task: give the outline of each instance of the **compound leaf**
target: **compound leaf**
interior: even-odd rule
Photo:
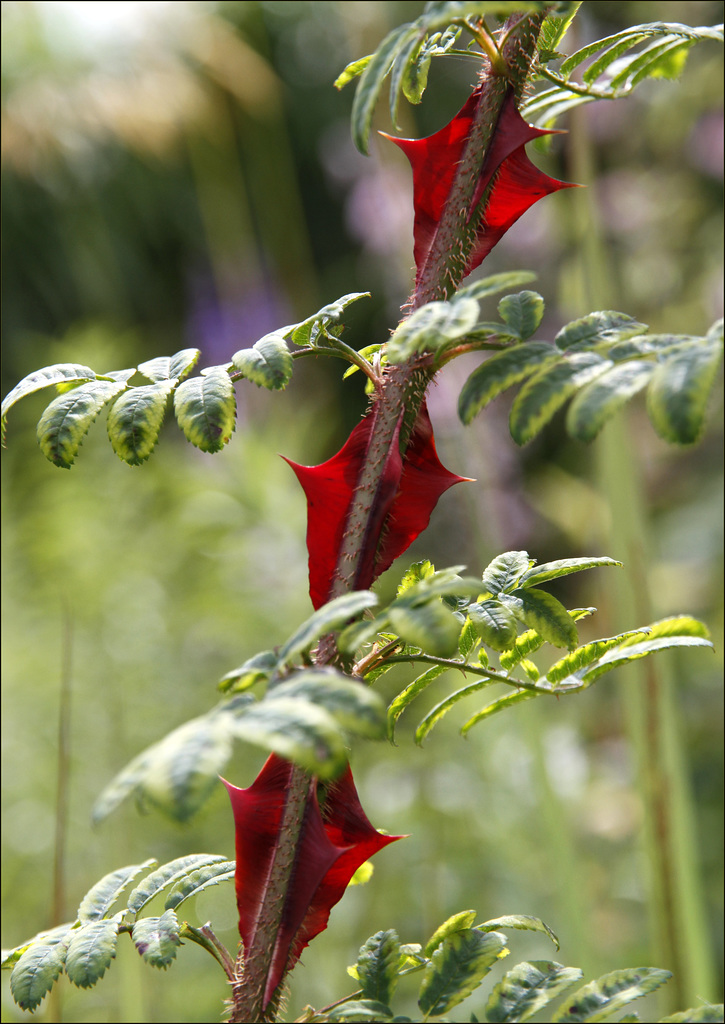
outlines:
[[[158,382],[166,380],[174,380],[181,381],[189,374],[196,364],[200,356],[200,350],[193,348],[189,348],[180,351],[169,357],[158,357],[139,364],[137,371],[153,382]]]
[[[195,869],[176,882],[165,902],[165,911],[173,911],[189,897],[197,895],[206,888],[234,878],[235,870],[235,861],[229,860],[221,860],[214,863]]]
[[[178,858],[161,866],[146,877],[129,895],[127,906],[129,912],[136,914],[156,895],[191,871],[203,866],[223,861],[224,857],[220,855],[193,854]]]
[[[157,864],[156,860],[150,859],[141,864],[131,865],[111,872],[105,876],[88,891],[81,902],[77,914],[79,920],[83,924],[103,919],[129,883],[143,871]]]
[[[493,1024],[508,1024],[508,1022],[523,1022],[527,1020],[582,977],[582,971],[577,968],[565,967],[554,962],[544,961],[531,961],[518,964],[502,978],[492,991],[486,1007],[486,1019]]]
[[[635,1000],[653,991],[664,983],[672,976],[670,972],[662,969],[642,967],[618,970],[607,974],[579,989],[562,1004],[550,1019],[554,1022],[566,1022],[570,1024],[577,1022],[590,1022],[601,1021]]]
[[[237,371],[257,385],[272,390],[283,390],[288,384],[293,372],[293,360],[282,332],[272,332],[259,340],[250,348],[240,350],[232,356],[232,364]]]
[[[296,658],[315,644],[319,638],[344,626],[367,609],[375,606],[378,602],[377,596],[369,590],[361,590],[339,596],[318,608],[295,632],[282,647],[279,653],[278,662],[280,666],[288,665]]]
[[[385,733],[385,711],[382,699],[377,693],[331,668],[319,668],[299,671],[268,690],[265,703],[281,698],[305,701],[324,709],[348,733],[374,739],[381,739]]]
[[[388,709],[388,737],[392,743],[394,739],[395,729],[398,720],[408,705],[434,681],[439,676],[449,669],[445,666],[435,665],[419,676],[394,698]]]
[[[529,342],[498,353],[490,357],[469,376],[460,393],[458,404],[458,414],[463,424],[469,424],[475,416],[502,392],[529,377],[535,372],[552,363],[560,363],[561,355],[551,344],[544,342]]]
[[[517,444],[524,445],[534,438],[575,391],[596,378],[612,367],[612,362],[593,352],[577,352],[552,366],[546,366],[532,377],[523,385],[512,406],[509,422],[511,435]]]
[[[411,358],[414,354],[429,351],[435,352],[464,336],[475,327],[479,314],[478,301],[469,297],[457,297],[451,302],[442,301],[430,302],[416,310],[400,324],[386,345],[386,352],[389,362],[401,363]]]
[[[84,365],[72,363],[61,363],[45,367],[32,373],[21,380],[8,394],[2,402],[0,410],[3,444],[4,442],[7,416],[11,408],[21,399],[37,391],[54,385],[95,380],[97,375],[93,370]]]

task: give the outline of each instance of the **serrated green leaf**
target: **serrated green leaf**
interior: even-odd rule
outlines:
[[[217,368],[205,376],[195,377],[180,384],[174,395],[174,409],[177,421],[187,440],[203,451],[210,453],[219,452],[230,439],[235,426],[236,400],[233,384],[225,369]]]
[[[544,961],[521,962],[505,975],[492,991],[486,1007],[486,1019],[493,1024],[508,1024],[508,1022],[524,1022],[583,977],[579,968],[565,967],[554,962]]]
[[[500,928],[513,928],[518,930],[537,931],[547,935],[558,951],[560,946],[558,938],[549,926],[539,918],[527,915],[504,915],[504,916],[490,920],[476,926],[479,931],[491,931]]]
[[[440,601],[435,598],[424,604],[414,605],[393,603],[388,610],[388,617],[394,632],[407,643],[420,648],[426,652],[439,657],[451,657],[457,652],[460,623],[453,613]]]
[[[578,440],[586,442],[593,440],[607,421],[632,397],[649,383],[655,368],[652,363],[639,361],[631,363],[620,363],[585,387],[573,400],[567,414],[566,423],[567,433]]]
[[[235,870],[235,860],[222,860],[215,863],[201,867],[187,874],[177,882],[169,893],[165,902],[165,911],[174,910],[191,896],[195,896],[209,887],[234,878]]]
[[[481,640],[496,651],[506,651],[514,642],[518,632],[516,619],[508,608],[496,599],[489,599],[468,605],[468,615]]]
[[[707,404],[722,355],[721,343],[708,343],[703,341],[702,345],[688,348],[659,363],[655,369],[647,393],[647,407],[650,418],[658,434],[665,440],[680,444],[691,444],[697,441],[704,429]]]
[[[549,682],[556,683],[578,673],[582,669],[596,661],[610,649],[621,645],[623,641],[632,636],[644,638],[645,634],[640,630],[633,630],[610,638],[606,638],[588,643],[576,649],[552,665],[548,671],[546,677]]]
[[[557,560],[532,567],[522,575],[517,584],[521,587],[526,588],[540,585],[541,583],[573,573],[600,566],[622,566],[621,562],[606,556],[563,559]]]
[[[537,275],[530,271],[511,271],[488,276],[459,289],[456,293],[456,299],[467,298],[473,299],[479,302],[484,299],[496,294],[527,284],[535,280]]]
[[[472,727],[479,723],[491,717],[495,714],[529,700],[539,697],[540,693],[534,690],[522,690],[512,693],[510,693],[490,703],[470,718],[461,728],[461,735],[465,737]]]
[[[693,1022],[693,1024],[716,1024],[723,1021],[723,1017],[725,1013],[725,1006],[722,1004],[710,1005],[712,1004],[705,1005],[688,1009],[667,1017],[661,1018],[659,1024],[680,1024],[680,1022]]]
[[[21,380],[7,395],[0,406],[0,413],[3,443],[4,443],[7,416],[11,408],[21,399],[30,394],[51,386],[69,382],[79,382],[95,380],[97,375],[92,369],[81,364],[69,363],[61,363],[45,367],[32,373]]]
[[[540,636],[536,630],[528,630],[517,637],[512,647],[501,653],[499,660],[500,667],[508,672],[527,658],[528,654],[532,653],[539,649],[545,642],[544,638]]]
[[[639,322],[632,317],[617,311],[607,310],[593,312],[568,324],[559,331],[555,338],[555,343],[558,348],[570,352],[576,352],[596,346],[612,344],[642,333],[647,330],[647,325]]]
[[[136,914],[152,899],[167,887],[191,871],[206,865],[220,862],[225,859],[222,855],[193,854],[178,858],[161,866],[150,874],[130,893],[127,904],[127,908],[130,913]]]
[[[176,957],[177,948],[182,944],[179,935],[179,922],[174,910],[170,909],[159,917],[149,917],[140,919],[134,924],[132,932],[132,939],[139,953],[146,962],[155,967],[165,969]]]
[[[385,734],[385,710],[382,698],[368,687],[352,680],[328,666],[298,672],[268,690],[266,701],[281,699],[299,699],[323,708],[348,733],[374,739],[381,739]]]
[[[692,636],[669,636],[643,640],[636,643],[624,644],[609,650],[589,669],[582,676],[583,681],[588,685],[595,681],[598,677],[614,668],[649,655],[658,651],[675,647],[705,647],[712,648],[712,642],[702,637]]]
[[[410,40],[418,37],[418,29],[415,24],[408,23],[396,27],[387,35],[367,64],[358,83],[351,113],[351,125],[353,141],[361,153],[367,154],[373,114],[384,81],[391,69],[396,58],[409,44]]]
[[[539,49],[554,50],[559,46],[576,14],[583,0],[578,1],[567,4],[564,11],[556,11],[545,18],[539,35],[538,44]]]
[[[418,308],[405,320],[398,327],[388,342],[385,351],[390,363],[403,363],[414,355],[425,351],[436,352],[464,336],[476,326],[479,314],[478,302],[474,299],[457,297],[451,302],[441,301],[431,302]]]
[[[430,958],[435,950],[440,946],[444,939],[458,931],[471,929],[474,923],[476,916],[476,911],[472,910],[465,910],[451,916],[438,927],[422,949],[427,958]]]
[[[288,384],[293,372],[293,361],[283,334],[279,332],[272,332],[259,340],[250,348],[240,350],[231,357],[234,368],[253,383],[271,390],[283,390]]]
[[[639,53],[622,58],[610,66],[611,77],[608,87],[614,90],[632,88],[647,78],[661,78],[672,79],[677,78],[684,68],[690,48],[694,41],[668,37],[661,41],[655,41]]]
[[[2,962],[1,966],[3,970],[11,969],[31,946],[36,945],[53,946],[64,941],[65,937],[75,926],[76,922],[68,922],[51,929],[42,931],[15,948],[2,950]]]
[[[92,920],[73,933],[67,948],[65,960],[65,970],[70,981],[78,987],[87,988],[93,986],[101,978],[115,957],[119,923],[117,918],[105,919],[99,920]]]
[[[232,743],[230,716],[215,708],[212,712],[183,724],[133,759],[112,781],[104,790],[94,805],[92,816],[94,823],[102,820],[127,797],[133,795],[140,804],[151,804],[178,821],[187,821],[204,803],[218,782],[218,776],[231,755]],[[235,700],[240,700],[248,695],[241,694]]]
[[[460,393],[458,404],[458,414],[463,424],[469,424],[476,415],[501,393],[544,367],[561,362],[561,354],[551,345],[545,342],[529,342],[498,353],[490,357],[469,376]]]
[[[656,989],[672,977],[671,972],[660,969],[643,967],[618,970],[607,974],[579,989],[563,1003],[551,1018],[551,1022],[572,1022],[595,1022],[603,1020],[624,1006]]]
[[[429,45],[424,43],[407,62],[402,77],[402,90],[408,102],[415,105],[419,104],[427,86],[428,76],[433,53]]]
[[[138,465],[147,460],[156,446],[171,392],[175,386],[175,381],[160,381],[153,384],[131,388],[114,401],[109,411],[107,423],[108,435],[114,450],[119,457],[128,464],[133,466]]]
[[[396,596],[400,596],[422,580],[432,578],[435,574],[435,568],[429,560],[422,560],[415,563],[411,564],[404,574],[397,589]]]
[[[225,674],[219,682],[218,687],[222,692],[242,692],[250,688],[258,682],[267,680],[277,667],[279,662],[278,655],[275,651],[262,651],[246,661],[239,667]]]
[[[504,592],[512,587],[523,573],[527,571],[533,562],[526,551],[509,551],[501,554],[491,561],[482,574],[482,589],[495,596]]]
[[[586,69],[582,75],[582,81],[587,84],[591,84],[614,62],[634,46],[639,44],[646,36],[639,34],[632,35],[628,34],[624,38],[605,48],[596,59]]]
[[[140,364],[137,371],[153,382],[174,379],[181,381],[189,374],[196,364],[200,356],[200,350],[193,348],[189,348],[180,351],[169,357],[158,357]]]
[[[533,291],[522,291],[517,294],[505,296],[498,304],[498,312],[514,336],[524,341],[534,334],[542,321],[545,309],[544,299],[541,295]]]
[[[457,1005],[475,990],[497,960],[508,954],[505,935],[496,932],[484,933],[471,929],[456,932],[446,938],[436,950],[424,972],[418,1003],[422,1012],[427,1015],[442,1015]]]
[[[527,381],[521,389],[512,406],[509,421],[511,435],[518,445],[524,445],[533,439],[573,393],[612,367],[612,362],[592,352],[578,352],[551,366],[546,366]]]
[[[41,449],[48,460],[58,467],[69,469],[75,460],[81,445],[92,424],[103,407],[127,387],[125,382],[103,381],[93,380],[78,386],[54,399],[46,408],[37,425],[37,437]]]
[[[558,647],[573,649],[579,641],[575,622],[564,606],[552,595],[544,591],[519,588],[501,596],[501,600],[519,620],[538,633],[548,642]]]
[[[344,734],[331,714],[324,709],[301,699],[279,696],[273,699],[267,699],[251,706],[233,722],[233,732],[236,737],[292,761],[321,778],[333,778],[343,770],[347,762],[347,755]]]
[[[369,292],[354,292],[348,293],[326,305],[302,322],[285,329],[281,333],[295,344],[301,346],[310,345],[314,346],[320,341],[325,342],[325,330],[330,329],[339,332],[339,327],[330,328],[334,324],[339,324],[342,316],[348,306],[362,298],[371,296]]]
[[[389,705],[387,719],[388,723],[387,732],[390,742],[394,741],[395,730],[398,719],[413,700],[421,693],[437,678],[449,669],[444,666],[433,666],[418,677],[401,691]]]
[[[295,632],[280,649],[278,660],[280,666],[287,665],[314,644],[321,636],[339,629],[367,609],[378,604],[378,597],[370,591],[364,590],[345,594],[328,602],[313,613]]]
[[[410,35],[396,57],[392,67],[390,82],[390,92],[389,105],[391,122],[397,129],[397,111],[400,94],[403,90],[403,83],[412,63],[414,66],[422,51],[425,36],[419,32],[414,35]],[[411,74],[411,83],[415,83],[415,70]],[[427,80],[427,66],[424,73]],[[430,64],[430,54],[426,63]]]
[[[416,744],[420,746],[434,727],[451,708],[469,695],[497,682],[498,680],[479,676],[475,681],[452,693],[432,708],[421,721],[416,729],[415,738]]]
[[[399,937],[394,929],[382,930],[368,938],[360,949],[356,965],[358,978],[361,986],[363,999],[373,1001],[389,1006],[398,984],[398,970],[401,960],[401,954]]]
[[[105,876],[88,891],[81,902],[77,914],[79,920],[82,924],[100,920],[105,916],[131,881],[141,873],[151,867],[155,867],[157,863],[153,858],[141,864],[131,865],[111,872]]]
[[[57,942],[50,945],[42,943],[33,944],[19,958],[12,971],[10,978],[10,985],[13,998],[20,1008],[32,1012],[40,1003],[57,979],[63,968],[66,952],[65,942]]]

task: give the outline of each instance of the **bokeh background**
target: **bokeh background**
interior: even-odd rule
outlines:
[[[457,392],[473,362],[445,370],[429,401],[444,464],[477,480],[444,496],[428,531],[378,585],[388,595],[408,562],[421,557],[478,570],[503,549],[527,549],[537,560],[605,553],[627,562],[625,571],[598,569],[550,588],[571,607],[596,604],[600,611],[580,630],[585,640],[686,610],[709,623],[717,651],[669,654],[612,675],[575,700],[526,704],[460,738],[455,711],[418,750],[411,738],[420,714],[460,681],[444,676],[400,725],[397,748],[382,743],[355,748],[352,761],[364,804],[375,826],[412,837],[380,855],[371,883],[351,890],[292,978],[289,1014],[336,999],[353,987],[344,971],[369,933],[394,926],[404,941],[424,941],[449,914],[475,907],[481,921],[509,912],[540,915],[561,937],[560,962],[581,966],[588,977],[636,963],[671,967],[678,974],[662,1012],[722,997],[722,389],[715,390],[707,433],[694,449],[676,450],[657,438],[637,401],[590,447],[566,439],[560,419],[533,444],[519,451],[507,435],[507,397],[467,429],[454,414]],[[330,84],[347,62],[373,50],[390,28],[421,13],[420,2],[270,2],[4,3],[2,9],[3,395],[32,369],[66,360],[112,370],[192,345],[202,349],[202,364],[218,363],[273,328],[302,319],[345,292],[371,291],[351,312],[347,341],[356,347],[382,340],[397,322],[413,281],[410,168],[396,148],[378,139],[368,159],[355,152],[348,134],[352,87],[339,94]],[[198,818],[183,827],[125,805],[94,831],[89,810],[100,790],[136,753],[214,702],[217,679],[260,649],[279,644],[308,613],[304,496],[278,453],[311,465],[336,451],[366,405],[358,375],[343,383],[339,364],[303,360],[284,395],[240,384],[237,433],[222,454],[203,456],[169,423],[149,464],[132,469],[117,460],[98,421],[70,474],[43,459],[33,435],[43,399],[30,398],[13,410],[3,465],[3,946],[71,917],[89,884],[119,865],[201,851],[234,855],[231,817],[221,785]],[[722,55],[715,42],[694,48],[680,83],[650,83],[619,104],[594,103],[573,114],[550,150],[533,156],[548,172],[589,186],[550,197],[529,212],[486,261],[485,272],[533,268],[548,307],[540,338],[594,308],[620,308],[661,331],[703,333],[722,311]],[[62,981],[34,1019],[83,1021],[218,1020],[226,982],[200,949],[185,945],[169,972],[151,972],[125,940],[106,979],[86,993]],[[697,2],[586,2],[576,23],[576,46],[639,21],[717,23],[722,4]],[[456,113],[476,74],[466,59],[434,63],[424,103],[400,111],[401,134],[428,135]],[[231,949],[236,945],[233,888],[227,884],[199,897],[188,919],[212,922]],[[226,775],[247,786],[262,763],[260,752],[239,745]],[[513,935],[511,961],[554,956],[545,938]],[[25,1019],[10,998],[4,977],[3,1021]],[[58,761],[60,722],[69,755]],[[64,828],[57,831],[59,777]],[[379,127],[392,130],[381,103]]]

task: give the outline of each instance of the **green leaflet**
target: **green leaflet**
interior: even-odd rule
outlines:
[[[111,919],[93,920],[73,932],[67,947],[65,961],[65,969],[70,981],[77,986],[85,988],[93,986],[104,974],[116,954],[119,921],[117,917]]]
[[[615,366],[588,385],[574,398],[567,413],[566,426],[569,435],[581,441],[587,442],[593,440],[607,421],[632,397],[649,383],[655,368],[653,364],[648,362],[628,362]]]
[[[188,375],[197,363],[200,356],[200,351],[194,348],[190,348],[179,351],[170,357],[157,357],[138,365],[138,372],[154,382],[173,379],[181,381]]]
[[[464,336],[476,326],[479,314],[478,302],[474,299],[457,297],[451,302],[442,301],[430,302],[416,310],[400,324],[386,345],[386,353],[390,363],[402,363],[411,358],[414,354],[426,351],[436,352]]]
[[[219,682],[218,687],[222,692],[242,692],[252,687],[258,682],[267,680],[277,667],[279,662],[277,652],[269,650],[261,652],[246,661],[239,667],[225,674]]]
[[[351,114],[351,122],[353,141],[362,154],[367,154],[373,114],[383,82],[389,73],[396,58],[412,41],[418,38],[418,31],[415,24],[403,24],[392,30],[386,37],[369,60],[363,71],[357,86]]]
[[[450,657],[457,652],[461,624],[452,612],[440,601],[433,599],[424,604],[413,605],[393,603],[387,611],[392,630],[407,643],[439,657]]]
[[[187,440],[203,451],[213,453],[220,451],[230,439],[235,426],[236,402],[234,388],[228,373],[222,368],[214,368],[206,374],[186,381],[179,385],[174,394],[174,409],[177,421]]]
[[[527,571],[534,562],[525,551],[509,551],[498,556],[489,563],[482,575],[482,589],[493,595],[497,595],[511,588],[519,579],[522,574]]]
[[[493,989],[486,1007],[486,1019],[493,1024],[504,1024],[508,1022],[524,1022],[583,977],[579,968],[565,967],[555,962],[543,961],[521,962],[504,975],[503,979]]]
[[[52,944],[38,943],[31,945],[20,957],[14,967],[10,979],[10,985],[13,998],[21,1009],[32,1011],[37,1007],[55,982],[62,970],[65,961],[66,949],[66,941],[60,941]]]
[[[649,638],[632,645],[623,644],[621,647],[608,650],[591,668],[584,672],[583,677],[584,684],[589,685],[595,681],[598,677],[611,669],[649,655],[657,651],[675,647],[706,647],[713,648],[710,640],[696,636],[672,636],[668,637]]]
[[[37,425],[37,437],[41,449],[48,460],[58,467],[70,469],[78,453],[80,447],[94,420],[105,405],[126,388],[126,382],[92,380],[62,394],[47,406]]]
[[[434,51],[429,44],[424,43],[419,47],[413,49],[411,56],[406,62],[402,54],[397,60],[404,65],[401,83],[403,92],[409,103],[416,105],[420,103],[427,86],[429,69]],[[457,36],[458,32],[452,32],[453,41]],[[393,88],[391,80],[391,95]],[[397,119],[393,118],[393,124]]]
[[[435,950],[440,946],[444,939],[458,931],[470,929],[473,925],[476,917],[476,912],[473,910],[465,910],[450,917],[439,926],[424,946],[423,951],[426,957],[430,958]]]
[[[96,373],[88,367],[80,364],[70,363],[61,363],[46,367],[32,373],[21,380],[7,395],[0,406],[0,411],[3,445],[5,437],[7,416],[13,405],[26,396],[44,388],[69,382],[77,382],[92,381],[96,379]]]
[[[497,682],[499,680],[484,677],[477,679],[473,682],[451,694],[429,711],[421,721],[415,733],[415,743],[421,745],[432,729],[455,704],[469,695]],[[531,696],[535,696],[538,694],[528,691],[523,691]]]
[[[328,602],[314,612],[295,632],[286,642],[279,652],[278,661],[280,667],[285,666],[316,643],[319,638],[348,624],[349,621],[378,603],[378,597],[370,591],[366,590],[345,594]]]
[[[191,871],[203,866],[225,860],[221,855],[193,854],[178,858],[160,867],[147,876],[129,895],[127,908],[129,912],[136,914],[156,895]]]
[[[106,875],[89,890],[82,900],[77,913],[79,921],[83,924],[103,919],[128,884],[143,871],[157,864],[153,858],[141,864],[131,865],[114,871]]]
[[[498,600],[488,599],[468,606],[468,615],[481,640],[490,647],[499,652],[507,650],[515,642],[517,634],[517,622],[512,612]]]
[[[530,271],[511,271],[488,276],[459,289],[456,293],[456,299],[469,298],[480,301],[502,291],[506,291],[534,281],[537,275]]]
[[[222,860],[215,863],[201,867],[187,874],[174,885],[165,902],[165,911],[174,910],[189,897],[197,895],[206,888],[234,878],[235,862],[228,860]]]
[[[491,931],[500,928],[513,928],[518,930],[537,931],[544,933],[550,938],[557,951],[560,947],[559,941],[555,933],[539,918],[527,915],[507,915],[487,921],[475,927],[480,931]]]
[[[76,924],[69,922],[48,930],[42,931],[29,940],[12,949],[3,949],[2,954],[2,969],[5,970],[13,967],[24,953],[32,946],[37,945],[53,946],[62,941],[68,933]]]
[[[647,394],[647,407],[650,418],[659,435],[668,441],[680,444],[692,444],[701,436],[704,426],[707,403],[722,355],[722,340],[711,336],[705,342],[683,350],[657,364]]]
[[[390,99],[389,106],[391,123],[397,130],[397,111],[400,94],[403,90],[403,82],[407,84],[406,96],[409,100],[408,91],[417,98],[412,102],[420,102],[427,80],[427,76],[431,58],[430,53],[423,48],[424,36],[416,33],[406,36],[405,42],[397,56],[392,68],[390,86]],[[421,53],[424,59],[421,64]]]
[[[233,355],[232,364],[243,376],[259,386],[274,390],[283,390],[291,379],[293,368],[293,361],[283,334],[279,332],[272,332],[258,341],[250,348],[240,350]]]
[[[525,588],[537,586],[544,582],[566,575],[591,568],[602,566],[622,566],[621,562],[606,556],[599,557],[588,557],[561,559],[531,567],[521,577],[518,582],[519,586]]]
[[[388,709],[388,724],[387,729],[388,739],[393,743],[397,721],[408,705],[438,677],[449,669],[445,666],[435,665],[419,676],[394,698]]]
[[[558,348],[568,352],[579,351],[604,344],[611,344],[637,335],[647,330],[647,325],[637,321],[629,315],[615,311],[608,310],[593,312],[568,324],[559,331],[555,338],[555,343]]]
[[[532,291],[523,291],[514,295],[505,296],[498,304],[498,312],[513,335],[520,340],[524,341],[534,334],[542,321],[545,309],[544,298],[539,294]]]
[[[460,1003],[475,989],[497,960],[507,955],[506,936],[497,932],[483,933],[472,928],[455,932],[445,938],[433,954],[430,962],[425,969],[418,1002],[421,1011],[426,1015],[442,1015]]]
[[[93,807],[92,818],[95,823],[101,821],[128,796],[133,795],[141,804],[149,803],[179,821],[186,821],[199,809],[217,783],[217,777],[231,756],[232,744],[229,715],[224,713],[222,708],[215,708],[212,712],[187,722],[147,749],[131,761],[102,792]],[[253,699],[243,694],[234,699],[238,701]]]
[[[131,388],[115,400],[109,411],[107,423],[108,435],[113,449],[119,457],[128,464],[133,466],[138,465],[148,459],[156,445],[170,395],[176,382],[164,380],[153,384]]]
[[[561,355],[551,344],[544,342],[529,342],[498,353],[490,357],[469,376],[460,393],[458,404],[458,414],[463,424],[469,424],[476,415],[501,393],[551,363],[559,363]]]
[[[159,917],[149,917],[141,919],[134,924],[132,934],[133,941],[139,953],[146,962],[155,967],[164,969],[175,959],[177,950],[181,944],[178,919],[173,909],[168,909]]]
[[[544,638],[540,636],[536,630],[528,630],[517,637],[512,647],[502,653],[499,659],[499,663],[502,669],[509,672],[528,657],[527,655],[534,652],[542,646],[545,642]]]
[[[573,651],[552,665],[546,675],[547,680],[552,683],[557,683],[576,673],[598,659],[610,649],[621,645],[624,640],[632,636],[643,637],[647,634],[639,630],[635,630],[613,637],[591,642]]]
[[[465,737],[472,727],[480,722],[489,718],[495,714],[536,697],[540,694],[533,690],[523,690],[513,693],[509,693],[502,697],[492,702],[470,718],[461,728],[461,735]]]
[[[578,643],[578,635],[574,620],[562,604],[548,592],[521,588],[500,596],[501,600],[519,620],[532,629],[554,646],[572,649]]]
[[[278,332],[297,345],[315,347],[318,343],[328,341],[326,334],[328,330],[337,335],[341,329],[340,319],[348,306],[362,298],[371,296],[369,292],[361,293],[355,292],[346,294],[325,306],[304,321]]]
[[[347,762],[347,753],[344,736],[334,717],[325,709],[294,697],[274,696],[253,705],[232,723],[233,733],[236,737],[292,761],[322,778],[333,778],[343,770]]]
[[[534,438],[572,394],[579,388],[593,380],[614,365],[610,361],[592,352],[577,352],[552,366],[546,366],[532,377],[523,385],[512,406],[509,422],[511,435],[517,444],[524,445]]]
[[[385,734],[385,711],[382,699],[377,693],[333,669],[321,667],[298,672],[270,688],[262,706],[280,698],[306,701],[323,709],[335,720],[340,727],[353,735],[363,736],[370,739],[381,739]]]
[[[398,970],[401,960],[401,951],[399,937],[394,929],[378,932],[367,940],[360,949],[356,965],[357,975],[361,985],[363,999],[374,1000],[385,1005],[390,1004],[398,983]]]
[[[718,1004],[714,1005],[708,1004],[689,1009],[661,1019],[660,1024],[679,1024],[679,1022],[697,1022],[697,1024],[716,1024],[723,1020],[724,1008],[723,1004]]]
[[[653,991],[664,983],[672,976],[669,971],[644,967],[618,970],[607,974],[579,989],[563,1003],[550,1019],[553,1023],[568,1022],[600,1021],[637,999]]]
[[[332,1022],[365,1021],[376,1022],[391,1022],[395,1020],[409,1020],[409,1018],[393,1018],[392,1012],[389,1007],[375,1000],[361,1000],[345,1002],[326,1015],[325,1020]]]

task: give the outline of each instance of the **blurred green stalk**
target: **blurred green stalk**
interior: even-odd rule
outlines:
[[[716,998],[716,986],[700,880],[694,807],[683,741],[678,726],[672,655],[632,664],[620,685],[627,737],[636,757],[638,786],[643,814],[642,845],[653,963],[673,971],[672,983],[660,990],[664,1013]],[[653,613],[646,569],[651,563],[647,540],[646,502],[641,482],[643,477],[632,440],[634,432],[625,412],[607,426],[596,443],[595,462],[598,489],[607,499],[611,514],[606,552],[625,561],[625,573],[613,573],[606,579],[610,631],[616,632],[652,621]],[[593,186],[573,194],[580,273],[578,282],[569,282],[573,292],[578,284],[582,308],[621,308],[599,222]],[[572,112],[570,141],[571,180],[595,183],[598,175],[587,130],[587,112],[581,109]]]

